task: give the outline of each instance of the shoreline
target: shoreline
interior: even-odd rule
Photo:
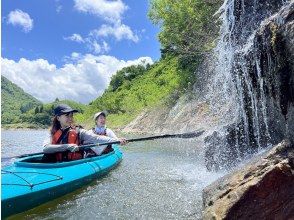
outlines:
[[[1,130],[46,130],[50,127],[48,126],[41,126],[34,124],[1,124]]]
[[[5,128],[1,127],[1,131],[11,131],[26,130],[49,130],[46,128]]]

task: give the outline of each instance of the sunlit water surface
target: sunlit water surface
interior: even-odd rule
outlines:
[[[203,153],[200,151],[201,147],[195,139],[187,140],[164,139],[159,141],[139,142],[129,144],[123,147],[124,158],[118,167],[101,179],[97,180],[86,186],[72,193],[52,201],[28,211],[14,216],[10,219],[201,219],[202,207],[202,192],[203,188],[224,174],[207,172],[203,164]],[[42,147],[44,140],[48,135],[48,131],[44,130],[19,130],[15,131],[2,131],[2,146],[1,151],[3,157],[13,156],[26,153],[32,153],[42,151]],[[14,160],[2,159],[2,167],[12,162]]]

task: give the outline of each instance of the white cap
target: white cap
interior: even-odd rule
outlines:
[[[103,112],[97,112],[94,116],[94,120],[96,120],[98,116],[99,117],[102,113],[106,118],[106,113],[102,111]]]

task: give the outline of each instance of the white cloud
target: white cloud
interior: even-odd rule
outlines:
[[[71,56],[73,59],[77,59],[81,57],[81,54],[76,52],[73,52],[71,55]]]
[[[63,61],[66,63],[75,63],[79,60],[81,59],[82,55],[80,53],[76,52],[71,52],[73,53],[69,56],[65,56],[63,57]]]
[[[130,27],[124,24],[122,24],[118,22],[113,25],[102,25],[99,29],[93,30],[89,34],[98,37],[104,37],[113,36],[119,41],[123,39],[126,39],[131,40],[135,42],[138,42],[139,38],[136,34],[134,34]]]
[[[101,18],[110,22],[116,22],[121,20],[122,16],[122,14],[129,8],[120,0],[109,1],[105,0],[74,0],[75,4],[74,6],[76,10],[86,13],[92,14],[100,17]]]
[[[103,49],[107,52],[111,49],[110,48],[108,44],[106,43],[108,42],[103,41],[102,44]]]
[[[57,14],[58,12],[59,14],[62,9],[64,7],[61,5],[59,0],[55,0],[55,5]]]
[[[139,64],[154,63],[150,57],[141,57],[135,60],[123,61],[111,56],[96,56],[89,54],[83,56],[80,54],[75,52],[71,54],[72,59],[76,59],[76,63],[68,63],[59,69],[53,64],[49,64],[48,60],[41,59],[33,60],[29,60],[22,58],[17,62],[5,58],[1,58],[2,75],[6,77],[14,83],[18,85],[30,94],[42,101],[47,102],[52,102],[57,97],[60,99],[70,99],[84,103],[87,103],[101,95],[109,84],[112,75],[122,68],[131,65]]]
[[[64,40],[68,40],[80,43],[83,43],[84,41],[84,40],[81,35],[75,33],[73,34],[72,35],[68,37],[64,37]]]
[[[12,24],[14,26],[20,26],[24,29],[22,30],[27,33],[28,32],[32,30],[33,26],[33,19],[30,18],[29,14],[26,13],[18,9],[11,11],[8,15],[8,19],[7,23],[10,24]]]
[[[62,5],[57,5],[56,8],[56,12],[59,13],[60,13],[60,12],[62,9]]]
[[[99,44],[96,40],[93,40],[89,38],[87,40],[87,45],[90,51],[97,55],[99,54],[103,54],[108,52],[110,49],[109,45],[104,41],[101,43],[103,44]]]
[[[95,41],[94,40],[91,44],[91,48],[94,53],[97,54],[101,53],[102,52],[102,48],[101,48],[100,44],[99,44]]]
[[[134,33],[130,27],[122,23],[122,17],[124,13],[128,8],[128,6],[124,4],[122,0],[74,0],[74,8],[79,11],[97,16],[102,19],[106,21],[106,24],[103,24],[99,29],[95,29],[89,32],[88,36],[84,36],[84,40],[79,34],[79,38],[73,35],[63,39],[75,41],[80,43],[84,43],[91,53],[97,54],[104,54],[111,49],[105,41],[107,37],[114,37],[118,41],[125,39],[135,42],[139,41],[138,35]]]
[[[89,36],[83,39],[84,38],[80,35],[75,33],[68,37],[65,37],[62,39],[72,41],[79,43],[84,43],[90,52],[91,52],[97,55],[99,54],[103,54],[107,53],[110,49],[109,44],[108,46],[107,42],[103,41],[101,43],[96,40],[96,38],[89,34]],[[67,59],[70,58],[66,56],[65,58]]]

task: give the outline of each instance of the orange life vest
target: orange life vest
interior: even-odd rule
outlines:
[[[79,140],[79,136],[78,132],[74,129],[73,128],[69,128],[63,131],[61,130],[56,131],[52,138],[52,144],[75,144],[79,145],[80,144]],[[83,151],[71,152],[65,151],[67,152],[61,152],[55,153],[55,155],[56,161],[60,162],[66,160],[64,161],[69,161],[81,159],[83,158]]]

